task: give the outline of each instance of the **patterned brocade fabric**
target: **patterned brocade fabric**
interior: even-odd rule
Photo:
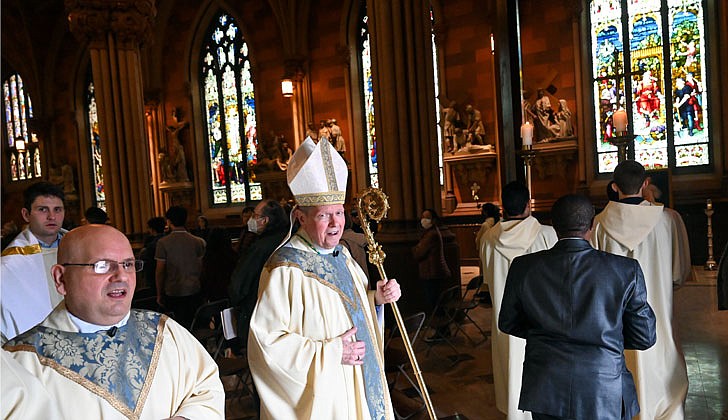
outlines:
[[[4,349],[11,351],[28,351],[36,353],[42,363],[52,368],[65,377],[81,385],[105,400],[128,417],[135,417],[143,407],[153,379],[161,346],[162,336],[161,332],[167,319],[164,315],[148,311],[132,310],[127,324],[119,329],[112,337],[104,330],[93,333],[82,333],[63,331],[41,326],[32,329],[8,343]]]

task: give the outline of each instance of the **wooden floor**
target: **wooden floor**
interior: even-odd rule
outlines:
[[[674,298],[674,312],[684,353],[686,358],[690,383],[686,406],[686,420],[728,420],[728,311],[717,311],[715,272],[705,272],[699,267],[695,267],[696,280],[675,291]],[[503,419],[507,418],[495,408],[491,359],[490,340],[484,341],[474,325],[467,324],[464,331],[476,341],[475,345],[460,333],[452,339],[458,353],[445,343],[436,343],[430,349],[423,339],[431,334],[425,330],[415,344],[418,361],[428,387],[438,418],[469,419]],[[401,377],[393,394],[393,401],[402,413],[409,413],[421,405],[412,387]],[[228,399],[226,419],[255,419],[250,397]],[[486,331],[490,331],[492,309],[486,305],[482,305],[471,312],[474,320]],[[463,285],[477,273],[477,267],[463,267]],[[428,419],[425,411],[413,415],[412,419]],[[226,387],[233,383],[226,379]]]

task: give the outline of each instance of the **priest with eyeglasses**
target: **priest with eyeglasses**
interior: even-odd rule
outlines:
[[[183,327],[165,315],[149,311],[130,309],[136,282],[136,273],[143,269],[143,261],[135,260],[129,241],[120,231],[106,225],[88,225],[77,228],[65,235],[60,244],[57,262],[50,270],[57,289],[64,298],[47,318],[38,325],[7,343],[4,347],[16,361],[38,379],[52,397],[59,402],[62,418],[87,419],[131,418],[136,419],[224,419],[224,393],[216,364],[198,341]],[[4,407],[3,412],[22,411],[22,407]],[[32,404],[32,401],[12,401],[18,404]]]

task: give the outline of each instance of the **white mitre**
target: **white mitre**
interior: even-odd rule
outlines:
[[[320,141],[315,144],[311,138],[307,137],[305,141],[300,145],[291,158],[287,170],[287,181],[290,189],[293,194],[298,205],[303,207],[314,206],[323,206],[337,204],[344,204],[345,200],[348,171],[345,161],[328,141]]]

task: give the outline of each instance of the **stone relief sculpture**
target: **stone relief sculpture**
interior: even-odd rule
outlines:
[[[545,89],[538,89],[536,100],[532,105],[524,91],[522,106],[524,117],[524,122],[529,120],[534,126],[534,140],[538,142],[544,142],[557,141],[560,139],[574,137],[573,115],[569,108],[566,99],[558,99],[558,108],[555,112],[551,104],[551,101]]]
[[[556,118],[558,122],[560,129],[558,137],[570,137],[574,135],[572,120],[572,114],[568,107],[566,100],[562,99],[559,102],[559,108],[556,114]]]
[[[448,106],[442,108],[441,124],[444,138],[443,151],[444,154],[469,154],[487,152],[493,151],[493,139],[486,138],[486,132],[482,117],[481,111],[477,109],[471,104],[466,105],[461,112],[456,101],[449,101]]]
[[[262,148],[258,157],[258,161],[252,168],[255,173],[260,173],[282,171],[286,171],[293,152],[284,136],[277,135],[271,130],[269,137],[261,141]]]

